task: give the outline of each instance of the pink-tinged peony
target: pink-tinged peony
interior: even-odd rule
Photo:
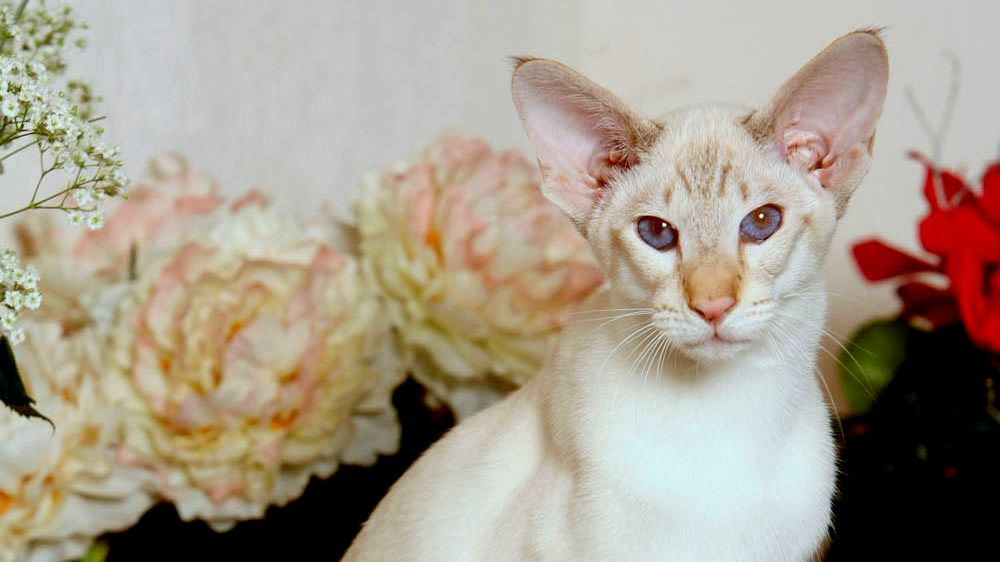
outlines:
[[[268,207],[262,197],[252,196],[189,227],[177,246],[141,253],[139,275],[126,289],[111,327],[113,397],[124,407],[125,439],[120,451],[122,462],[151,469],[156,475],[159,492],[175,503],[183,519],[202,518],[221,531],[240,520],[261,517],[269,505],[284,503],[300,495],[311,476],[328,477],[341,462],[372,463],[378,452],[391,453],[397,448],[398,430],[388,396],[402,374],[399,365],[371,365],[371,351],[382,333],[380,305],[361,278],[353,259],[332,249],[319,234]]]
[[[29,213],[15,221],[13,230],[17,253],[25,262],[37,268],[41,275],[38,284],[38,289],[44,296],[44,303],[39,309],[32,312],[30,317],[62,322],[70,331],[86,324],[88,313],[81,303],[81,297],[95,286],[93,279],[94,272],[89,263],[80,262],[73,257],[73,249],[80,236],[80,230],[69,226],[60,215],[42,213]]]
[[[537,168],[515,151],[494,152],[482,141],[448,135],[418,153],[407,167],[372,175],[355,207],[365,271],[385,294],[393,320],[412,355],[414,375],[461,415],[472,413],[499,393],[526,382],[540,367],[552,341],[572,310],[603,281],[585,243],[569,221],[540,195]]]
[[[85,262],[99,267],[112,276],[127,273],[132,248],[143,249],[171,243],[181,235],[195,217],[211,213],[221,205],[222,200],[217,194],[217,187],[211,178],[190,166],[184,158],[171,152],[154,158],[149,165],[150,179],[134,186],[130,191],[128,199],[116,207],[107,217],[103,229],[85,233],[74,248],[74,254]]]
[[[103,229],[81,232],[77,229],[66,228],[61,217],[40,213],[27,214],[16,223],[14,229],[18,252],[26,262],[34,264],[43,272],[40,287],[46,298],[45,306],[37,313],[47,318],[58,319],[71,328],[87,322],[91,306],[85,301],[95,287],[122,280],[129,275],[130,264],[133,248],[142,253],[155,250],[158,246],[172,246],[193,221],[216,210],[222,203],[213,180],[191,166],[179,155],[168,153],[154,158],[149,165],[149,178],[135,185],[130,191],[128,199],[120,202],[109,210]]]
[[[115,411],[101,387],[101,343],[91,330],[65,335],[61,326],[54,322],[30,322],[25,325],[30,336],[15,352],[28,390],[55,424],[55,431],[43,421],[23,418],[5,408],[0,408],[0,562],[66,560],[81,557],[96,536],[108,531],[125,529],[135,523],[152,502],[150,473],[146,470],[117,463],[115,446],[120,425]]]

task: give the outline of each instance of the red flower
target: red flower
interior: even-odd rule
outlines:
[[[956,173],[936,168],[928,159],[914,153],[913,157],[925,164],[926,172],[923,191],[930,208],[928,215],[920,222],[918,230],[921,244],[926,251],[938,257],[938,265],[915,257],[876,240],[867,240],[853,246],[853,254],[864,277],[870,281],[879,281],[895,277],[931,273],[944,274],[950,286],[945,290],[920,281],[911,280],[903,282],[897,290],[902,302],[901,316],[908,319],[921,319],[936,327],[962,320],[973,343],[1000,354],[1000,162],[992,163],[982,178],[983,192],[977,196]]]
[[[960,320],[960,315],[953,296],[949,290],[935,287],[919,281],[911,281],[902,283],[897,289],[897,293],[903,304],[901,316],[911,319],[921,318],[934,326],[943,326],[953,324]]]
[[[983,186],[983,193],[980,199],[980,205],[983,213],[993,221],[1000,223],[1000,162],[995,162],[985,172],[982,180]]]
[[[938,267],[923,260],[916,258],[878,240],[872,239],[855,244],[852,249],[854,257],[864,277],[869,281],[880,281],[902,275],[932,271],[937,271]]]

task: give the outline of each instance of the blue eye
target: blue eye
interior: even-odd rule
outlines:
[[[678,235],[677,230],[668,222],[661,218],[653,216],[643,216],[638,219],[637,224],[637,230],[640,237],[645,243],[657,250],[664,251],[672,248],[677,245]]]
[[[782,212],[780,208],[775,205],[769,204],[760,207],[752,211],[743,218],[740,225],[740,233],[743,240],[758,243],[768,239],[780,228],[782,221]]]

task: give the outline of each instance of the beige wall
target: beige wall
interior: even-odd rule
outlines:
[[[846,336],[859,320],[894,309],[889,288],[875,290],[860,283],[846,252],[850,241],[875,233],[915,248],[915,221],[924,209],[919,194],[920,168],[904,158],[904,150],[929,146],[904,101],[904,88],[911,85],[934,116],[943,102],[949,70],[939,52],[947,48],[963,62],[962,90],[945,153],[946,161],[977,173],[984,160],[996,154],[1000,133],[997,21],[1000,17],[1000,2],[772,0],[755,2],[622,0],[616,1],[371,1],[104,0],[77,4],[92,26],[91,47],[79,57],[73,73],[88,76],[104,97],[111,139],[122,146],[132,175],[140,175],[145,159],[162,150],[177,149],[215,174],[230,193],[255,185],[277,192],[280,203],[304,209],[323,200],[345,209],[363,171],[403,158],[411,147],[446,128],[481,135],[500,146],[526,146],[509,99],[507,55],[532,54],[560,59],[588,73],[649,114],[699,102],[758,103],[805,60],[839,34],[861,26],[885,25],[894,69],[875,164],[837,238],[830,261],[830,290],[849,298],[833,297],[831,331]]]

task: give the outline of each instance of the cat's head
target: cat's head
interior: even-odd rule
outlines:
[[[887,84],[888,64],[885,48],[876,31],[858,31],[838,39],[799,70],[764,107],[751,111],[712,106],[683,110],[656,121],[642,117],[607,90],[560,63],[539,59],[517,59],[513,79],[513,98],[543,172],[543,193],[570,217],[590,243],[619,302],[629,307],[653,309],[652,320],[674,347],[701,363],[728,359],[761,338],[783,313],[783,303],[815,285],[836,225],[851,194],[867,171]]]

